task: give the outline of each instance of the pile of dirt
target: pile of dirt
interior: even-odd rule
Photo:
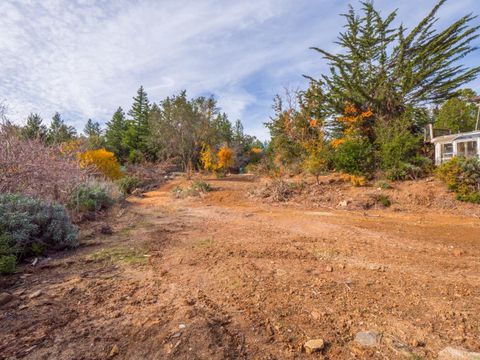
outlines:
[[[358,210],[387,209],[394,211],[425,211],[438,210],[467,215],[480,216],[480,209],[478,205],[461,202],[455,199],[455,195],[447,190],[445,184],[433,178],[428,178],[419,180],[387,183],[382,181],[383,187],[375,183],[371,183],[361,187],[356,187],[339,177],[333,176],[323,176],[318,183],[308,179],[276,179],[272,180],[264,179],[264,183],[251,192],[249,196],[271,203],[288,203],[306,206],[333,208],[348,210]]]

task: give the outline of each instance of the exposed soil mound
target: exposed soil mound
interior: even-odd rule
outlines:
[[[446,190],[445,184],[432,178],[414,181],[392,182],[388,188],[384,189],[374,183],[363,187],[356,187],[347,182],[333,176],[322,177],[318,184],[314,182],[296,179],[284,180],[264,180],[264,185],[257,188],[251,193],[254,197],[271,202],[287,202],[304,206],[313,206],[351,210],[390,209],[394,211],[448,211],[467,215],[480,216],[480,206],[458,201],[453,193]]]

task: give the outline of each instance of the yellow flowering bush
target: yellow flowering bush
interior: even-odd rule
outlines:
[[[105,149],[99,149],[95,150],[90,150],[76,154],[79,161],[81,168],[93,168],[101,174],[107,178],[112,180],[116,180],[122,177],[122,173],[118,162],[114,154],[115,153],[110,152]]]

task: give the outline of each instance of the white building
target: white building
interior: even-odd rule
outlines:
[[[475,131],[456,134],[452,134],[434,137],[429,141],[435,145],[435,164],[439,165],[449,160],[455,156],[462,156],[467,158],[475,156],[480,156],[480,129]]]
[[[455,156],[460,156],[468,158],[476,156],[480,156],[480,96],[471,100],[479,105],[479,110],[477,116],[476,130],[470,132],[451,134],[449,130],[441,129],[434,129],[432,124],[429,124],[426,133],[426,141],[434,144],[435,150],[435,165],[439,165],[449,160]]]

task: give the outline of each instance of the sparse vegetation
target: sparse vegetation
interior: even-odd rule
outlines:
[[[4,272],[11,272],[12,266],[12,258],[19,260],[27,256],[33,255],[37,255],[45,250],[57,250],[74,247],[78,245],[78,230],[72,224],[64,207],[58,204],[52,204],[36,199],[19,194],[0,194],[0,262]]]
[[[69,208],[81,213],[82,212],[94,212],[107,209],[114,204],[114,200],[108,192],[106,186],[99,183],[84,183],[75,188],[70,197],[68,204]]]
[[[480,159],[451,156],[480,154],[477,133],[441,135],[475,129],[480,96],[461,87],[478,84],[478,59],[463,59],[477,50],[480,24],[474,13],[451,22],[451,16],[464,6],[469,14],[476,1],[457,1],[441,10],[449,15],[441,19],[437,15],[447,0],[440,0],[423,19],[417,17],[425,2],[418,1],[399,11],[411,17],[406,22],[384,9],[404,2],[361,0],[342,13],[343,25],[329,18],[333,1],[46,1],[3,1],[0,42],[2,65],[1,96],[15,96],[8,118],[0,101],[0,359],[316,359],[478,359],[480,312],[479,242],[480,194]],[[264,111],[275,83],[292,82],[292,71],[309,68],[316,77],[306,76],[305,88],[286,90],[284,96],[275,96],[270,120]],[[125,111],[112,105],[112,100],[124,104],[135,78],[148,82],[150,90],[140,86]],[[231,117],[241,114],[258,136],[267,137],[259,122],[264,120],[271,137],[263,142],[245,132],[241,121]],[[331,37],[334,24],[340,31],[334,44],[306,44],[313,38]],[[34,112],[25,119],[13,118],[27,107],[53,118],[48,125]],[[300,59],[305,45],[310,45],[319,62]],[[64,111],[65,116],[45,107],[53,105]],[[432,173],[448,185],[432,179]],[[436,169],[433,165],[451,159]]]
[[[191,196],[198,196],[202,194],[205,194],[213,190],[212,186],[208,183],[203,181],[195,181],[193,184],[187,187],[177,186],[172,190],[173,195],[177,198],[183,198]]]
[[[476,158],[467,159],[460,157],[454,157],[454,158],[438,167],[436,172],[437,176],[447,184],[448,189],[456,193],[457,200],[474,203],[480,203],[480,159]]]
[[[148,256],[144,250],[137,247],[133,248],[119,247],[114,248],[102,249],[96,252],[91,255],[91,259],[95,261],[99,261],[108,263],[113,264],[118,264],[116,263],[131,265],[140,264],[144,264],[148,261]]]
[[[393,186],[389,183],[385,181],[381,180],[379,181],[377,181],[375,185],[376,187],[384,190],[391,189],[393,189]]]
[[[376,194],[374,197],[375,201],[383,206],[387,208],[391,206],[392,203],[390,199],[387,195],[383,194]]]
[[[299,193],[305,185],[304,183],[288,182],[282,179],[274,179],[271,183],[267,184],[263,189],[261,189],[258,195],[263,198],[268,198],[276,202],[285,202],[291,199],[294,195]]]
[[[142,182],[140,179],[134,176],[125,176],[117,181],[116,183],[122,193],[126,195],[131,194],[133,190],[134,190],[140,186]]]

